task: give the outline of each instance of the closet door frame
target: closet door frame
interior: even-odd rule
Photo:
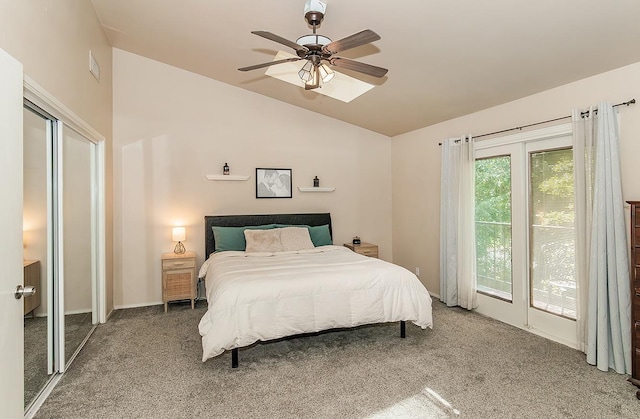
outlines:
[[[58,159],[52,159],[53,155],[49,154],[48,159],[60,162],[63,128],[71,128],[91,143],[92,171],[91,169],[93,222],[91,228],[92,240],[94,244],[91,255],[92,263],[92,322],[105,323],[107,318],[106,293],[106,219],[105,198],[106,194],[105,177],[105,137],[98,132],[25,74],[23,80],[23,99],[31,103],[45,113],[51,115],[55,121],[49,123],[47,127],[48,135],[52,135],[54,140],[53,148],[48,153],[58,154]],[[49,341],[55,345],[57,353],[53,361],[53,377],[24,413],[26,418],[31,418],[39,409],[60,379],[66,368],[76,355],[77,351],[67,360],[65,359],[64,344],[64,314],[63,285],[56,284],[50,288],[49,303],[49,311],[54,307],[53,298],[54,287],[58,298],[58,307],[62,307],[55,315],[54,323],[57,330],[49,330]],[[62,253],[55,251],[50,256],[47,269],[55,269],[54,282],[60,279],[62,263]],[[54,208],[54,214],[49,213],[50,225],[61,230],[62,214],[59,208]],[[61,197],[61,190],[54,190],[50,183],[48,190],[53,196],[47,199],[56,207],[60,205]],[[62,234],[54,234],[49,227],[49,243],[54,243],[60,249]],[[61,165],[50,172],[60,180]],[[56,259],[56,266],[51,266],[52,259]],[[86,336],[80,346],[90,337]]]
[[[96,234],[95,264],[96,278],[95,285],[98,289],[93,294],[95,299],[94,310],[98,323],[105,323],[107,318],[106,295],[106,222],[105,195],[105,137],[89,125],[25,74],[24,79],[24,98],[39,107],[44,111],[52,115],[64,125],[71,128],[94,144],[95,156],[95,168],[93,172],[95,176],[95,197],[94,201],[96,221],[93,226]]]

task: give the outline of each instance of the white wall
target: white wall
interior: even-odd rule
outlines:
[[[350,241],[355,234],[364,240],[379,244],[382,258],[391,260],[391,142],[390,138],[195,74],[120,50],[114,49],[114,57],[114,241],[114,297],[116,307],[151,304],[161,302],[161,253],[172,251],[171,226],[184,225],[187,229],[186,249],[197,251],[199,265],[204,259],[204,215],[315,212],[331,212],[335,245]],[[255,199],[255,169],[259,168],[292,168],[293,199]],[[205,174],[221,174],[225,161],[231,166],[231,174],[251,175],[247,182],[214,182],[206,180]],[[322,186],[335,186],[334,193],[300,193],[296,186],[312,186],[312,178],[317,175]]]
[[[392,144],[393,190],[393,261],[413,271],[418,266],[421,272],[420,279],[432,293],[439,294],[439,228],[440,206],[440,149],[438,143],[446,138],[467,134],[478,135],[564,116],[570,115],[573,108],[584,108],[604,100],[614,104],[634,98],[640,101],[640,62],[505,104],[399,136],[394,137]],[[623,196],[625,200],[640,200],[640,178],[637,174],[637,157],[640,153],[640,103],[629,107],[620,108]]]
[[[66,0],[0,0],[0,46],[24,65],[24,73],[106,138],[106,280],[107,284],[106,297],[107,309],[113,308],[112,271],[112,186],[111,182],[112,155],[111,151],[112,109],[112,49],[103,31],[90,1]],[[101,78],[98,83],[89,72],[89,49],[93,52],[101,67]]]

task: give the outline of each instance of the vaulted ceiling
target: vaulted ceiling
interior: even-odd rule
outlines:
[[[400,1],[364,0],[326,0],[327,12],[318,32],[335,40],[369,28],[381,35],[381,40],[343,52],[340,56],[389,69],[388,75],[380,79],[340,69],[344,73],[376,86],[348,104],[267,76],[264,69],[241,73],[238,68],[271,61],[279,50],[293,53],[284,46],[252,34],[256,30],[268,31],[293,41],[311,31],[304,19],[304,0],[254,1],[219,0],[91,0],[112,46],[356,125],[389,136],[394,136],[513,100],[626,65],[640,61],[640,0],[534,0],[404,0]]]

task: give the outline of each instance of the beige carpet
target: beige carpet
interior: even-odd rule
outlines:
[[[640,401],[635,398],[635,387],[626,381],[627,376],[602,372],[586,364],[584,354],[501,323],[460,309],[450,309],[438,302],[434,303],[434,329],[424,331],[408,323],[406,339],[399,339],[399,325],[380,325],[256,345],[240,352],[240,368],[231,370],[229,352],[202,364],[197,324],[205,309],[201,301],[194,311],[187,305],[172,305],[165,315],[161,306],[116,311],[107,324],[98,327],[82,352],[38,413],[37,418],[340,418],[433,418],[456,417],[483,418],[640,418]]]

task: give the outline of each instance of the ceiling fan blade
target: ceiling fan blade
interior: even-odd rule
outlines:
[[[371,30],[367,29],[347,37],[330,43],[324,46],[322,49],[333,54],[353,48],[378,40],[382,38],[377,34]]]
[[[388,71],[388,69],[383,68],[344,58],[338,57],[334,57],[329,60],[330,63],[335,66],[355,71],[379,78],[385,76]]]
[[[305,47],[294,42],[269,32],[265,31],[252,31],[251,33],[265,38],[281,44],[292,48],[297,51],[308,53],[309,49]]]
[[[294,58],[290,58],[274,61],[269,62],[255,65],[241,68],[237,69],[240,71],[249,71],[270,66],[279,64],[287,62],[291,62],[300,60],[302,58],[296,57]]]

